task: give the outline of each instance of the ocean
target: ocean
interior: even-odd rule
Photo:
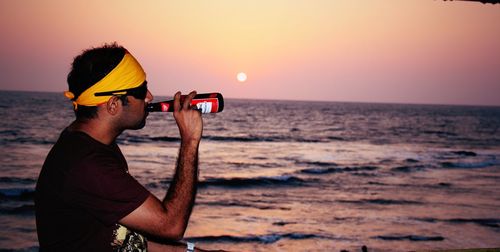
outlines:
[[[252,100],[226,99],[224,112],[204,115],[204,130],[200,150],[200,182],[196,203],[185,237],[202,248],[235,251],[360,251],[363,245],[370,251],[407,251],[416,250],[500,247],[500,107],[386,104]],[[45,157],[63,129],[74,119],[71,103],[60,93],[18,92],[0,91],[0,251],[38,251],[33,199],[36,181]],[[144,129],[124,132],[117,141],[129,164],[130,173],[159,198],[163,198],[171,180],[179,145],[179,134],[171,114],[151,113]]]

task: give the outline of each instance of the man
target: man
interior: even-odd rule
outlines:
[[[129,175],[126,161],[114,140],[126,129],[143,129],[148,114],[145,109],[153,97],[147,88],[146,76],[141,66],[127,50],[115,44],[87,50],[75,58],[67,79],[69,90],[64,95],[73,101],[76,118],[61,134],[58,140],[49,153],[42,168],[37,184],[35,201],[37,230],[41,251],[144,251],[165,250],[186,251],[186,245],[181,248],[177,245],[165,246],[149,241],[145,237],[152,239],[176,241],[182,239],[194,204],[198,174],[198,148],[202,133],[203,124],[200,111],[190,108],[190,102],[196,93],[192,91],[181,104],[179,91],[174,96],[174,116],[180,133],[181,141],[175,174],[164,200],[158,199]],[[193,245],[188,243],[187,251],[193,251]]]

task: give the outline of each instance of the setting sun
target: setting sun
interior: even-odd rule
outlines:
[[[243,72],[241,72],[237,74],[237,80],[240,82],[245,82],[247,78],[247,75]]]

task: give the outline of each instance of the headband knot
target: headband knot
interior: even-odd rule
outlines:
[[[71,91],[65,91],[64,94],[64,96],[71,100],[72,100],[76,97],[75,96]]]

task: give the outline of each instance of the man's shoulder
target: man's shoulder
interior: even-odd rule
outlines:
[[[74,146],[75,147],[84,147],[88,146],[94,148],[98,148],[105,147],[105,145],[97,141],[91,137],[87,134],[81,131],[71,131],[67,129],[66,129],[62,131],[56,144],[60,143],[69,144],[78,144],[78,146]]]
[[[95,168],[102,166],[111,168],[114,167],[127,167],[126,161],[117,146],[107,146],[93,139],[85,133],[81,132],[64,130],[61,134],[58,140],[49,153],[45,161],[44,166],[53,167],[59,167],[56,169],[62,169],[68,172],[75,169],[86,168]]]
[[[90,136],[83,132],[79,131],[69,131],[66,129],[60,134],[59,138],[53,148],[54,149],[61,151],[70,155],[87,156],[91,154],[108,155],[112,155],[116,154],[121,155],[121,152],[116,144],[109,145],[109,146],[99,142]]]

